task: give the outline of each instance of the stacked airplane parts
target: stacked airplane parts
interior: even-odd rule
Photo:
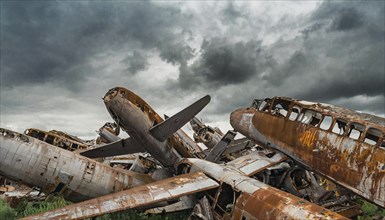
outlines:
[[[194,208],[191,218],[198,219],[343,219],[360,214],[359,206],[351,200],[352,194],[359,193],[363,198],[384,207],[384,182],[385,157],[376,149],[383,150],[384,121],[374,116],[356,114],[351,111],[327,105],[317,104],[280,97],[254,101],[251,107],[237,110],[231,114],[230,121],[235,130],[247,137],[235,140],[236,131],[230,131],[225,134],[217,128],[207,126],[195,117],[210,102],[210,96],[205,96],[173,116],[163,119],[139,96],[125,88],[117,87],[108,91],[102,100],[115,123],[107,123],[98,131],[99,137],[94,141],[85,141],[67,133],[56,131],[45,132],[38,129],[28,129],[24,135],[0,128],[0,175],[37,187],[46,194],[59,193],[76,204],[28,217],[25,219],[81,219],[129,209],[145,210],[149,213],[169,212]],[[371,160],[372,164],[363,164],[349,148],[352,141],[333,142],[332,134],[321,133],[325,131],[333,133],[335,123],[337,128],[344,127],[344,133],[337,135],[350,137],[352,132],[361,131],[353,147]],[[338,169],[351,168],[352,183],[333,175]],[[180,128],[190,121],[194,132],[194,141]],[[329,128],[325,129],[323,124],[327,116],[333,118]],[[126,131],[130,138],[119,138],[120,130]],[[360,182],[356,172],[359,168],[362,172],[360,178],[366,178]],[[334,181],[336,186],[330,190],[326,185]],[[340,188],[348,189],[349,193],[341,194]],[[329,162],[337,157],[343,160],[333,163]],[[324,156],[327,164],[322,167],[321,160]],[[203,143],[207,149],[203,149],[196,143]],[[341,151],[330,151],[333,147]]]

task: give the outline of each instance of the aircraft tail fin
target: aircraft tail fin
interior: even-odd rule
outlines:
[[[166,120],[150,129],[150,133],[157,139],[160,141],[164,141],[168,138],[187,123],[206,106],[210,101],[210,97],[211,96],[207,95],[202,98],[181,111],[171,117],[166,119]]]

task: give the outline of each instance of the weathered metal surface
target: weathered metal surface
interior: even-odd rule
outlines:
[[[80,201],[104,195],[153,181],[148,175],[139,174],[120,169],[116,169],[61,148],[59,148],[31,137],[15,132],[0,128],[0,175],[4,176],[8,178],[26,183],[27,185],[41,188],[46,194],[54,192],[62,194],[67,199],[71,201]]]
[[[194,157],[203,158],[203,156],[201,156],[203,153],[203,151],[201,147],[195,142],[181,129],[174,134],[174,139],[176,139],[175,147],[176,147],[178,152],[180,152],[184,150],[182,149],[186,149],[188,153],[183,157]],[[182,152],[181,155],[183,156]]]
[[[385,208],[385,119],[383,118],[321,103],[314,103],[280,97],[266,100],[265,108],[260,103],[255,106],[236,110],[230,115],[230,123],[236,130],[263,146],[271,147],[283,152],[305,166],[327,177],[368,200]],[[354,132],[359,133],[354,136]]]
[[[209,95],[206,95],[189,106],[185,108],[179,112],[159,124],[155,125],[151,128],[150,132],[156,139],[160,141],[164,141],[168,138],[170,137],[178,130],[193,118],[197,114],[209,103],[211,99]]]
[[[125,139],[121,139],[115,142],[105,144],[101,146],[85,151],[81,152],[80,154],[87,157],[92,158],[108,157],[115,156],[130,154],[142,152],[144,152],[144,148],[141,147],[139,142],[134,141],[136,140],[131,138],[127,138]]]
[[[199,201],[195,206],[192,213],[188,219],[191,220],[201,219],[208,220],[214,220],[213,211],[210,203],[206,196],[203,196],[203,198],[199,200]]]
[[[213,162],[218,162],[224,152],[231,142],[233,141],[236,134],[236,133],[232,131],[228,131],[222,138],[210,151],[206,157],[205,160]]]
[[[174,212],[190,209],[194,208],[195,202],[197,202],[193,199],[188,195],[189,196],[184,196],[179,199],[179,201],[169,205],[158,207],[152,208],[145,211],[146,214],[160,214]]]
[[[163,165],[166,166],[171,166],[183,156],[191,156],[193,155],[185,148],[192,143],[184,144],[183,141],[177,134],[173,134],[168,140],[160,141],[151,134],[151,128],[165,121],[141,98],[132,92],[124,88],[118,87],[110,90],[103,99],[108,110],[112,117],[120,127],[124,130],[138,143],[145,149]]]
[[[213,128],[201,122],[198,118],[194,117],[190,122],[191,125],[194,131],[194,140],[198,143],[202,143],[208,148],[206,152],[210,150],[219,143],[224,135],[222,131],[218,127]],[[242,138],[240,139],[234,140],[230,143],[228,145],[224,152],[220,154],[224,156],[218,159],[225,160],[232,160],[240,155],[231,155],[229,154],[239,153],[247,148],[250,148],[255,145],[253,142],[246,138]],[[204,158],[203,156],[199,158]]]
[[[275,165],[288,159],[288,157],[281,153],[276,153],[270,157],[268,157],[265,153],[260,151],[255,151],[257,152],[250,152],[249,154],[245,155],[227,163],[228,166],[233,167],[236,169],[240,170],[243,174],[247,176],[251,176],[263,170]]]
[[[93,148],[93,146],[73,136],[71,136],[63,132],[56,131],[54,130],[49,132],[33,128],[29,128],[23,132],[27,135],[45,142],[50,144],[67,150],[74,151],[80,149],[88,149]]]
[[[222,198],[219,191],[218,204],[223,206],[221,199],[234,195],[238,195],[238,197],[235,196],[225,207],[233,207],[229,212],[230,217],[233,219],[241,219],[244,217],[250,219],[346,219],[346,218],[322,207],[270,186],[254,179],[246,176],[238,170],[224,165],[217,164],[202,160],[192,158],[183,160],[180,164],[186,164],[191,165],[191,171],[198,170],[204,173],[222,183],[225,183],[231,187],[230,193],[225,191],[225,195]],[[235,204],[231,205],[234,200]]]
[[[224,134],[217,128],[213,128],[202,123],[198,118],[194,117],[190,122],[194,132],[193,136],[195,141],[199,143],[202,143],[209,149],[213,148],[216,144],[218,144]]]
[[[178,176],[160,181],[119,192],[68,206],[25,218],[23,219],[31,219],[35,220],[40,219],[82,219],[113,212],[145,206],[180,197],[185,195],[207,190],[218,187],[219,184],[202,173],[201,172],[197,172]]]

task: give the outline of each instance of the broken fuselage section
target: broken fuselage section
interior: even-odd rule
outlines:
[[[234,129],[253,140],[262,146],[273,148],[282,152],[289,156],[299,163],[372,202],[385,208],[385,119],[372,115],[361,113],[327,104],[309,102],[282,97],[275,97],[271,99],[255,100],[250,108],[237,109],[230,115],[230,122]]]
[[[88,158],[28,136],[1,128],[0,131],[0,175],[16,181],[21,181],[27,185],[40,188],[45,194],[56,193],[60,194],[68,200],[76,202],[100,196],[119,191],[153,181],[148,175],[136,173],[120,169],[113,168]]]

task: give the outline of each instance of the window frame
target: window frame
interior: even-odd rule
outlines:
[[[379,148],[383,148],[385,150],[385,135],[380,129],[373,127],[367,127],[365,131],[362,136],[362,142],[369,145],[374,147],[378,146]],[[373,136],[376,136],[372,134],[374,133],[370,133],[370,130],[377,130],[379,133],[378,139],[376,143],[375,144],[371,144],[365,141],[367,138],[368,133]],[[382,146],[383,144],[384,146]],[[382,137],[384,138],[381,138]]]
[[[334,120],[335,122],[335,117],[334,117],[331,115],[327,114],[323,114],[322,117],[322,118],[318,126],[318,128],[324,131],[332,132],[331,129],[333,126]],[[327,117],[330,117],[331,118],[331,122],[328,129],[325,129],[321,128],[321,124],[325,121],[323,120]]]
[[[347,130],[348,124],[349,126],[349,121],[343,118],[339,117],[338,118],[334,118],[331,128],[330,132],[331,131],[334,134],[341,136],[346,136]],[[343,132],[344,133],[339,134],[341,133],[336,133],[332,130],[334,130],[334,128],[338,122],[337,121],[339,120],[345,123],[345,128]]]
[[[287,114],[287,119],[290,121],[294,121],[292,122],[299,121],[297,120],[301,113],[303,107],[295,103],[292,103],[292,104],[289,109],[288,116]],[[299,110],[295,119],[291,120],[290,117],[293,111],[294,108],[295,110],[295,107],[298,107],[298,111]]]
[[[347,129],[345,132],[346,136],[351,139],[357,141],[363,141],[364,134],[365,134],[367,130],[366,126],[360,123],[354,121],[350,121],[347,125],[346,127]],[[360,133],[357,139],[354,138],[350,136],[353,129],[359,132],[361,132]],[[363,129],[361,131],[358,126],[353,128],[354,125],[362,126]]]

